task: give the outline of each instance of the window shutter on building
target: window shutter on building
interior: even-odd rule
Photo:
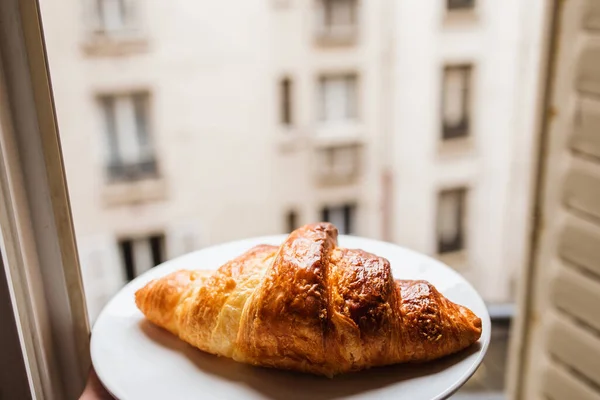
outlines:
[[[121,267],[122,263],[119,254],[116,239],[110,234],[101,234],[90,236],[78,236],[78,249],[83,278],[84,286],[90,321],[94,321],[108,300],[124,285],[125,281],[124,273]]]
[[[166,253],[167,259],[171,259],[201,248],[207,245],[208,240],[201,224],[196,221],[192,221],[188,222],[181,222],[172,224],[166,231]]]

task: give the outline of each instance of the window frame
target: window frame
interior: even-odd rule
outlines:
[[[326,31],[330,32],[340,27],[350,27],[354,28],[357,24],[358,4],[358,0],[321,0],[323,9],[323,26]],[[335,2],[343,3],[347,3],[348,9],[350,13],[350,22],[346,25],[340,25],[333,21],[334,13]]]
[[[473,84],[475,68],[474,63],[464,63],[454,64],[450,63],[443,66],[441,88],[441,104],[440,123],[441,127],[440,138],[442,142],[455,140],[466,139],[472,136],[472,110]],[[462,118],[458,126],[448,126],[445,119],[446,101],[446,95],[447,91],[446,82],[446,77],[449,71],[461,71],[463,81],[462,94]]]
[[[89,349],[90,330],[71,213],[44,39],[39,0],[7,0],[0,3],[0,24],[5,27],[0,33],[0,193],[4,206],[0,212],[0,225],[2,254],[14,309],[31,391],[34,398],[55,399],[78,398],[84,386],[91,363]]]

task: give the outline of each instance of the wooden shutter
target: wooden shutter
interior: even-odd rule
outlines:
[[[520,317],[512,348],[512,394],[515,398],[565,400],[577,399],[600,400],[600,0],[571,0],[555,2],[550,33],[550,46],[544,102],[536,208],[536,219],[530,270],[524,273],[528,283],[522,287]]]

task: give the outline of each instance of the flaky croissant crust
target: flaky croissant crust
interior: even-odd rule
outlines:
[[[429,361],[460,351],[477,341],[481,334],[481,320],[467,308],[450,302],[426,281],[394,280],[389,262],[385,259],[361,250],[345,249],[337,246],[337,229],[330,223],[318,223],[304,226],[292,232],[282,246],[259,245],[225,264],[216,271],[178,271],[150,282],[135,293],[136,305],[151,322],[168,330],[190,344],[204,351],[250,364],[306,372],[328,376],[388,364]]]

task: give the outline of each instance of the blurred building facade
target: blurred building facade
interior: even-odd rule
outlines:
[[[342,232],[387,240],[441,258],[466,276],[489,302],[510,302],[512,277],[525,261],[532,138],[519,112],[520,86],[527,77],[520,73],[527,36],[523,23],[525,4],[516,0],[502,2],[458,0],[427,2],[380,0],[259,0],[210,2],[111,0],[60,0],[62,8],[42,3],[48,50],[72,206],[91,319],[124,283],[163,260],[216,243],[252,236],[285,232],[310,221],[331,220]]]

